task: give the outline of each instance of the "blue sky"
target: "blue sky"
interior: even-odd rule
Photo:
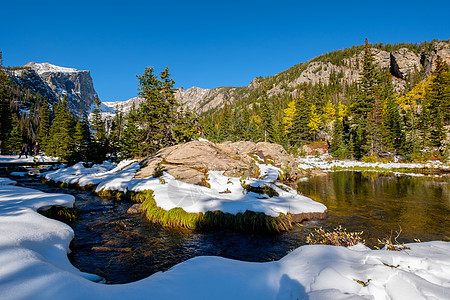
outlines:
[[[244,86],[249,84],[254,77],[273,75],[301,62],[306,61],[323,53],[364,43],[366,37],[373,43],[419,42],[450,38],[449,2],[445,1],[253,1],[96,1],[3,1],[0,7],[0,51],[3,51],[4,65],[10,66],[23,65],[30,61],[47,62],[66,67],[90,70],[94,81],[94,86],[102,101],[126,100],[137,95],[137,74],[141,74],[146,66],[154,66],[158,72],[169,66],[177,87],[188,88],[194,86],[209,88],[221,86]]]

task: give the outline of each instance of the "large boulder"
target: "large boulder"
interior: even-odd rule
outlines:
[[[294,177],[298,174],[295,160],[280,145],[264,142],[256,143],[244,141],[240,142],[228,142],[217,144],[207,141],[192,141],[187,143],[162,149],[151,156],[141,161],[142,168],[137,173],[135,178],[143,178],[155,175],[159,172],[166,171],[177,179],[186,182],[200,185],[205,183],[206,176],[207,171],[224,171],[224,175],[235,177],[254,177],[258,175],[258,168],[255,163],[256,156],[266,163],[271,163],[283,169],[288,177]]]

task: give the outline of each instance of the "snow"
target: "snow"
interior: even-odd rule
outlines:
[[[300,195],[294,190],[280,183],[274,184],[282,170],[271,165],[257,164],[260,168],[261,177],[257,179],[243,179],[224,176],[222,171],[209,171],[207,177],[210,188],[182,182],[177,180],[166,172],[160,179],[151,177],[140,179],[133,179],[139,167],[139,163],[131,161],[123,161],[118,165],[108,162],[88,168],[79,163],[71,167],[41,174],[48,180],[77,184],[81,186],[92,185],[97,185],[96,191],[106,190],[123,191],[121,192],[153,190],[155,200],[157,205],[167,211],[176,207],[180,207],[187,212],[195,213],[219,210],[223,212],[232,214],[243,213],[247,210],[255,212],[261,212],[277,218],[281,213],[285,214],[290,213],[295,214],[326,211],[326,206],[307,197]],[[267,195],[248,192],[243,188],[242,184],[249,184],[255,187],[262,186],[269,186],[277,192],[280,196],[268,197]]]
[[[314,156],[297,157],[298,168],[307,170],[314,169],[320,169],[326,171],[330,171],[337,168],[346,169],[364,168],[383,169],[416,169],[427,168],[450,169],[450,166],[446,165],[439,161],[429,161],[425,163],[400,163],[396,162],[388,163],[383,163],[379,162],[373,163],[369,163],[360,161],[350,160],[339,160],[335,159],[327,155],[318,157]]]
[[[74,73],[79,72],[77,69],[64,67],[57,66],[49,63],[33,63],[31,67],[40,75],[47,72],[51,72],[68,73]]]
[[[6,163],[10,162],[14,163],[31,162],[51,162],[58,161],[58,158],[51,157],[39,155],[32,156],[30,155],[29,154],[27,158],[22,155],[21,159],[20,157],[19,159],[19,155],[0,155],[0,163]]]
[[[410,250],[397,251],[371,250],[362,245],[347,248],[321,245],[301,246],[278,261],[266,262],[245,262],[210,256],[193,258],[177,265],[165,272],[159,272],[139,281],[127,284],[108,285],[94,282],[101,279],[96,275],[83,273],[71,265],[67,257],[68,248],[73,235],[72,229],[63,223],[46,218],[35,211],[39,208],[55,205],[70,207],[74,200],[71,195],[49,194],[23,187],[0,185],[0,299],[145,299],[149,297],[156,299],[433,299],[450,299],[450,243],[439,241],[409,244]]]

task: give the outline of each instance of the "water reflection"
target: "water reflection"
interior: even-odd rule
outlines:
[[[298,191],[328,206],[328,214],[327,219],[323,221],[323,226],[331,228],[340,224],[352,231],[365,231],[364,237],[370,245],[375,245],[378,239],[386,236],[391,230],[398,231],[401,225],[402,233],[399,240],[403,242],[413,242],[415,238],[422,241],[437,240],[450,240],[450,195],[448,178],[397,176],[370,172],[366,173],[356,172],[337,172],[323,176],[311,178],[308,182],[299,182]]]

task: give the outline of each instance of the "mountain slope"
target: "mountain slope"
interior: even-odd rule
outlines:
[[[184,105],[200,113],[204,113],[212,109],[223,107],[225,103],[229,104],[238,101],[245,101],[252,102],[260,96],[264,87],[268,87],[268,96],[287,94],[296,95],[298,88],[303,84],[315,84],[319,82],[326,84],[335,81],[342,85],[351,84],[357,81],[362,67],[363,46],[356,46],[342,50],[334,51],[317,57],[303,63],[298,64],[278,74],[264,78],[260,77],[255,78],[247,87],[220,87],[210,90],[204,90],[196,88],[177,93],[178,99],[182,99]],[[390,70],[393,83],[397,91],[403,90],[411,79],[418,74],[430,74],[434,69],[437,56],[441,57],[445,62],[450,63],[450,41],[434,41],[430,43],[389,45],[377,44],[373,45],[372,52],[377,67]]]

